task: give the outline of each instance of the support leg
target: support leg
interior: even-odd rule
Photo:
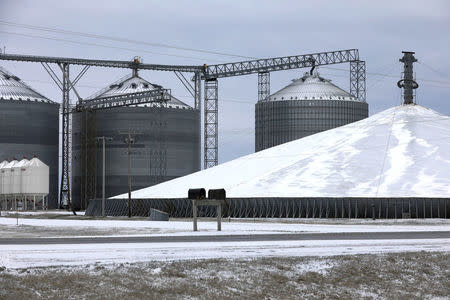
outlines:
[[[366,66],[364,61],[354,61],[350,63],[350,94],[362,101],[366,101]]]
[[[195,109],[198,109],[199,113],[199,114],[201,114],[201,108],[202,110],[201,101],[201,75],[200,73],[196,73],[194,77],[194,98]],[[200,115],[199,116],[198,124],[199,128],[198,135],[199,133],[198,140],[198,152],[200,157],[201,154],[201,147],[202,149],[201,140],[201,128],[202,128]],[[199,170],[201,170],[201,158],[199,157]]]
[[[260,118],[261,122],[255,129],[255,151],[259,151],[268,147],[269,143],[268,139],[268,135],[266,125],[264,121],[264,118]],[[270,72],[259,72],[258,75],[258,102],[266,100],[270,95]]]
[[[221,231],[221,227],[222,211],[222,204],[218,204],[217,209],[217,230],[220,231]]]
[[[216,166],[218,163],[218,83],[217,79],[209,79],[205,81],[204,118],[204,169]]]
[[[197,203],[194,199],[192,202],[193,214],[193,231],[197,231]]]
[[[71,204],[69,175],[70,169],[70,137],[71,139],[70,130],[70,112],[69,93],[70,89],[69,78],[69,65],[66,63],[60,65],[63,73],[62,88],[63,93],[62,110],[62,157],[61,155],[62,163],[62,171],[60,195],[60,201],[65,204],[70,208]]]

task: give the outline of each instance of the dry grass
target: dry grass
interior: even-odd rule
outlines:
[[[237,298],[252,299],[324,299],[425,299],[430,298],[447,299],[450,294],[450,255],[446,253],[431,253],[421,252],[378,255],[341,256],[322,258],[274,258],[230,260],[223,259],[164,262],[155,262],[113,265],[94,265],[78,267],[57,267],[14,270],[0,269],[0,299],[131,299],[233,299]]]

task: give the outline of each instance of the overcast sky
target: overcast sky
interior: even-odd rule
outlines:
[[[355,48],[359,49],[360,57],[367,62],[367,99],[370,115],[401,103],[400,91],[396,86],[403,66],[398,62],[402,50],[415,51],[419,62],[415,66],[418,84],[417,103],[450,116],[450,1],[282,1],[167,1],[83,1],[46,1],[0,0],[0,47],[6,47],[6,53],[85,58],[130,60],[135,56],[142,56],[145,63],[178,64],[210,64],[243,60],[237,57],[148,45],[161,44],[259,58],[274,57]],[[219,80],[219,158],[222,162],[254,152],[254,107],[257,97],[257,75]],[[0,61],[0,65],[14,73],[40,92],[55,101],[61,102],[61,94],[40,64]],[[78,89],[82,97],[86,97],[128,73],[130,70],[91,68],[79,83]],[[150,71],[141,71],[141,77],[171,89],[174,96],[192,105],[192,99],[173,73]],[[10,22],[135,40],[149,44],[125,43],[29,29],[1,22]],[[319,68],[321,74],[346,90],[349,89],[348,64],[332,66],[343,70]],[[290,83],[291,79],[300,77],[307,69],[271,73],[271,92],[275,91]],[[73,67],[72,74],[76,74],[78,67]]]

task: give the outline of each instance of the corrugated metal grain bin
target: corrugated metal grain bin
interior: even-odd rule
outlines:
[[[14,157],[32,157],[36,155],[46,164],[50,167],[50,192],[48,198],[48,203],[50,208],[57,208],[58,204],[58,160],[59,138],[58,134],[59,130],[59,104],[51,101],[31,88],[18,78],[0,67],[0,157],[10,159]]]
[[[84,137],[89,136],[100,137],[104,136],[113,139],[106,142],[106,189],[106,197],[128,192],[128,146],[125,142],[129,131],[134,142],[131,146],[131,174],[132,190],[143,188],[168,180],[198,171],[200,167],[199,141],[200,135],[199,130],[200,112],[172,96],[171,100],[163,108],[157,103],[134,106],[113,108],[98,110],[89,117],[85,117],[84,112],[75,113],[73,117],[73,154],[72,203],[76,209],[85,209],[90,198],[100,198],[102,194],[102,142],[96,142],[95,150],[90,152],[84,148],[87,144],[83,142]],[[160,87],[141,78],[136,72],[131,75],[113,84],[89,99],[94,99],[127,94],[131,94],[155,89]]]
[[[318,73],[314,74],[306,73],[302,78],[293,80],[292,83],[255,105],[255,151],[258,151],[327,130],[354,122],[368,117],[368,104],[356,98],[335,85],[328,80],[321,77]]]

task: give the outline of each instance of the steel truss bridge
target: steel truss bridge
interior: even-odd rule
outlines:
[[[62,92],[62,170],[60,194],[60,203],[71,204],[70,183],[70,117],[71,109],[69,95],[70,91],[74,92],[78,99],[76,106],[77,111],[95,110],[149,103],[166,103],[170,98],[170,90],[160,89],[139,93],[84,101],[75,88],[76,84],[80,80],[90,67],[124,68],[135,70],[148,70],[173,72],[193,97],[195,109],[202,110],[202,81],[204,90],[203,102],[204,126],[203,131],[204,169],[218,165],[218,126],[219,92],[218,79],[222,78],[258,74],[258,100],[265,100],[270,94],[270,76],[271,72],[345,63],[349,63],[350,94],[365,102],[366,96],[366,68],[365,61],[360,60],[358,49],[343,50],[244,61],[212,65],[177,65],[143,64],[140,59],[136,58],[131,61],[103,60],[71,58],[9,54],[0,54],[0,60],[41,63],[44,68]],[[70,65],[84,66],[74,79],[70,79]],[[49,64],[56,64],[62,73],[61,80]],[[193,74],[190,80],[186,78],[185,73]]]

